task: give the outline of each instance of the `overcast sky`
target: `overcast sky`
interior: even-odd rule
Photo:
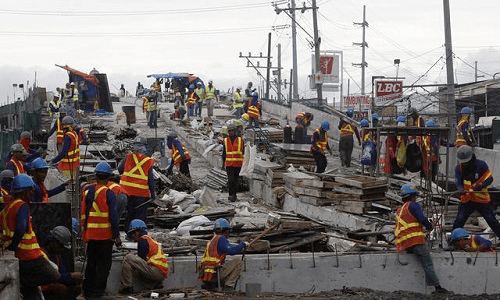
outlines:
[[[284,13],[277,15],[271,1],[247,0],[180,1],[158,0],[139,1],[133,0],[110,1],[106,0],[94,1],[55,0],[33,1],[2,1],[0,13],[0,103],[13,99],[13,83],[33,83],[36,74],[38,85],[53,90],[67,81],[67,73],[54,65],[66,65],[88,73],[93,68],[107,74],[111,92],[116,92],[122,82],[128,90],[134,91],[138,80],[149,86],[153,81],[145,76],[152,73],[181,72],[193,73],[204,80],[213,79],[216,87],[222,90],[245,85],[249,81],[259,82],[256,71],[246,67],[246,60],[238,57],[240,52],[266,55],[268,33],[272,32],[272,48],[273,64],[277,66],[277,44],[281,43],[283,73],[282,78],[289,78],[292,61],[290,18]],[[368,67],[366,71],[365,88],[367,93],[371,91],[371,76],[396,76],[396,68],[392,62],[397,58],[401,60],[398,76],[406,77],[404,85],[446,83],[444,39],[443,2],[438,0],[400,1],[386,0],[369,1],[350,0],[316,0],[319,7],[318,21],[323,50],[339,50],[344,52],[344,93],[348,93],[347,79],[350,79],[349,90],[352,95],[361,91],[361,70],[351,64],[361,62],[361,48],[352,44],[362,42],[362,29],[353,22],[362,23],[363,5],[366,4],[366,19],[369,24],[366,33]],[[500,26],[500,1],[486,0],[480,1],[450,0],[453,49],[455,56],[455,81],[459,83],[474,81],[474,62],[478,61],[479,80],[492,78],[493,74],[500,71],[500,44],[498,30]],[[306,77],[311,71],[311,51],[309,34],[313,35],[312,10],[297,13],[298,24],[306,30],[298,29],[299,95],[311,96]],[[284,9],[289,1],[280,1],[278,6]],[[326,93],[330,100],[336,94]],[[311,1],[306,1],[306,6],[311,6]],[[297,1],[297,6],[302,6],[302,2]]]

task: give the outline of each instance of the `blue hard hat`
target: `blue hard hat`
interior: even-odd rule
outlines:
[[[321,123],[321,129],[325,130],[323,131],[328,131],[330,129],[330,125],[328,121],[327,120],[323,120]]]
[[[379,115],[377,113],[373,113],[375,114],[372,114],[372,119],[374,120],[378,120],[379,119]]]
[[[129,226],[128,232],[127,233],[129,234],[136,230],[141,229],[147,229],[147,227],[144,221],[140,219],[136,219],[132,220]]]
[[[110,166],[107,162],[102,162],[98,163],[95,169],[95,173],[98,173],[110,175],[112,174],[112,170]]]
[[[78,234],[78,230],[79,224],[76,218],[72,218],[72,230],[75,235]]]
[[[353,109],[352,108],[348,108],[346,111],[346,114],[348,117],[352,117],[353,115]]]
[[[426,127],[435,127],[436,124],[435,123],[433,120],[429,120],[426,124]]]
[[[397,122],[406,122],[406,117],[401,115],[397,117]]]
[[[190,84],[189,87],[189,89],[194,89],[195,88],[194,84]]]
[[[45,160],[43,158],[39,157],[32,161],[31,168],[34,170],[44,169],[48,169],[49,167]]]
[[[405,183],[401,188],[400,192],[400,196],[404,199],[410,196],[414,195],[418,195],[419,193],[416,188],[414,184],[409,183]]]
[[[368,120],[364,119],[362,119],[360,123],[361,127],[369,127],[369,123]]]
[[[466,106],[467,107],[463,107],[461,110],[461,114],[472,114],[472,112],[471,108],[470,108]]]
[[[450,240],[454,242],[455,241],[460,240],[458,239],[464,238],[468,236],[468,231],[462,228],[457,228],[453,230],[450,236]]]
[[[23,190],[29,188],[34,188],[35,184],[33,180],[29,175],[22,173],[20,173],[14,177],[12,184],[11,191],[12,192]]]
[[[214,224],[214,231],[219,231],[230,230],[231,228],[228,221],[227,220],[223,218],[220,218],[216,220]]]

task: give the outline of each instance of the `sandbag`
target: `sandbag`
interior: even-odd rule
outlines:
[[[363,150],[362,151],[361,164],[366,165],[373,165],[376,163],[377,155],[375,145],[372,141],[367,141],[369,142],[363,142],[362,148]]]
[[[422,152],[419,145],[416,143],[410,143],[406,148],[406,160],[405,167],[408,171],[413,172],[418,172],[422,170],[423,159]]]
[[[252,146],[249,146],[248,143],[245,147],[245,151],[243,160],[243,164],[239,175],[242,176],[247,177],[251,177],[253,173],[255,166],[256,149],[256,145]]]

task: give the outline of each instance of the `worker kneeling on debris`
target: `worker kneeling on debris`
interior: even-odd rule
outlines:
[[[150,284],[152,288],[157,289],[163,288],[162,281],[168,277],[169,267],[166,257],[162,249],[160,244],[147,234],[147,227],[143,220],[135,219],[130,223],[130,227],[127,233],[133,236],[134,241],[138,243],[138,254],[127,254],[124,258],[122,268],[121,283],[122,287],[120,291],[121,294],[129,294],[133,292],[132,282],[134,273],[145,283]]]
[[[234,255],[239,253],[250,244],[247,242],[242,242],[236,246],[231,246],[228,241],[229,234],[232,229],[226,219],[220,218],[214,224],[214,229],[215,235],[208,244],[204,253],[199,270],[199,280],[203,281],[202,289],[214,289],[218,287],[223,287],[234,288],[241,274],[243,263],[241,259],[234,259],[225,264],[226,255]]]
[[[166,171],[171,175],[174,164],[179,169],[180,173],[190,178],[190,174],[189,165],[191,161],[191,156],[183,143],[179,141],[175,132],[169,132],[167,139],[167,146],[171,151],[171,161],[170,165]]]
[[[454,250],[463,250],[467,252],[496,252],[495,247],[490,240],[485,239],[478,235],[472,235],[470,238],[466,229],[461,228],[457,228],[452,231],[450,238],[450,243]]]

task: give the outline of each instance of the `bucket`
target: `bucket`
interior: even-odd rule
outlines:
[[[122,109],[126,116],[127,125],[129,126],[136,123],[135,106],[123,106]]]

